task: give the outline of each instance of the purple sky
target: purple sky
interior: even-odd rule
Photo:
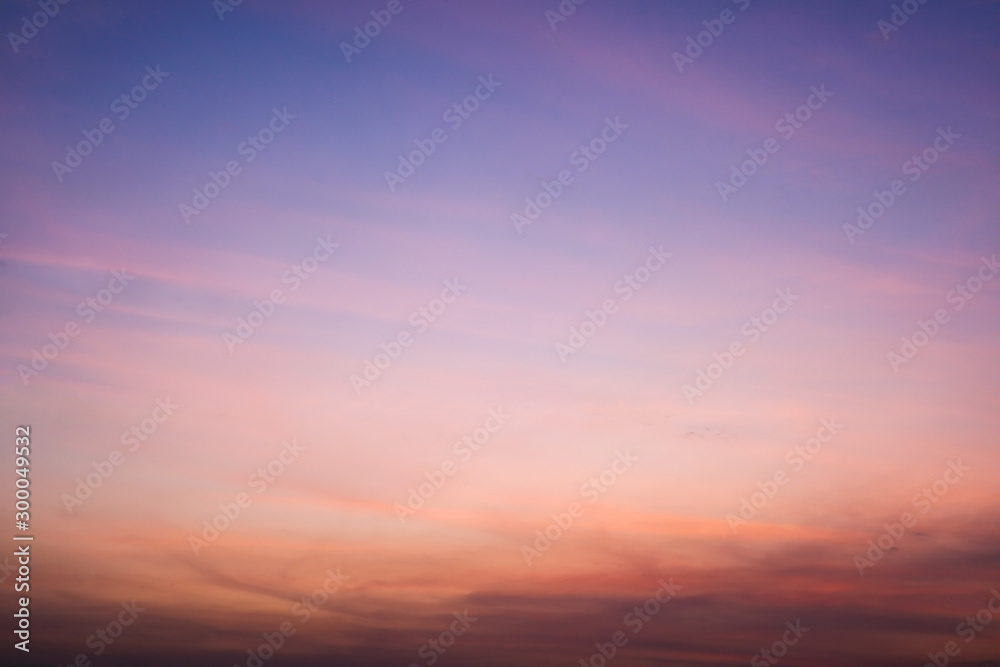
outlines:
[[[74,0],[31,30],[38,2],[7,2],[0,11],[8,51],[0,60],[0,332],[0,420],[12,440],[15,425],[32,425],[32,653],[3,646],[4,664],[69,664],[81,653],[98,664],[241,665],[285,621],[295,629],[265,665],[508,665],[578,665],[623,630],[612,666],[757,664],[798,620],[809,628],[778,665],[920,665],[956,641],[954,664],[994,664],[1000,623],[986,624],[966,643],[959,624],[985,606],[1000,582],[997,479],[998,255],[1000,8],[996,2],[599,2],[282,2],[203,0],[147,4]],[[88,638],[134,600],[146,610],[99,657]],[[635,632],[626,615],[667,583],[681,588]],[[466,611],[477,619],[443,652],[427,647]],[[326,584],[329,597],[304,620],[294,606]],[[17,607],[12,578],[3,571],[4,610]]]

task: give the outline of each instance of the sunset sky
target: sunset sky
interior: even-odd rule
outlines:
[[[780,0],[491,2],[473,0],[74,2],[4,2],[0,64],[0,424],[12,447],[2,461],[9,535],[32,534],[30,654],[5,633],[2,664],[175,665],[548,666],[923,665],[936,653],[959,665],[1000,665],[1000,489],[999,485],[1000,165],[1000,6],[996,1]],[[15,426],[31,426],[31,528],[14,529]],[[3,614],[17,610],[13,547],[0,554]],[[141,609],[113,642],[94,638],[127,613]]]

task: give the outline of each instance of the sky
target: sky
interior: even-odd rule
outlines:
[[[1000,134],[997,123],[1000,7],[994,0],[940,2],[727,0],[662,2],[381,0],[341,2],[35,0],[3,3],[0,80],[0,424],[12,447],[2,462],[10,545],[0,556],[6,665],[476,666],[1000,665],[1000,514],[996,329],[1000,321]],[[27,484],[28,510],[18,515],[16,491]]]

